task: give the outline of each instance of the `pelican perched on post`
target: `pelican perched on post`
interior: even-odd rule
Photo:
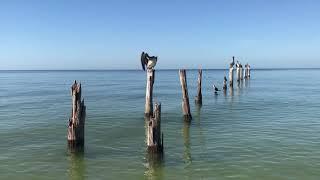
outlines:
[[[147,69],[151,69],[154,68],[157,62],[157,57],[155,56],[149,56],[147,53],[143,52],[142,51],[141,58],[141,62],[142,68],[145,72],[145,66]]]

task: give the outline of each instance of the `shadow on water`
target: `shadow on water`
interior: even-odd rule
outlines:
[[[69,155],[70,167],[69,165],[69,170],[68,175],[69,173],[69,179],[72,180],[82,180],[86,179],[85,176],[85,171],[86,169],[84,157],[84,153],[82,152],[74,152],[76,153],[72,153]]]
[[[184,161],[188,168],[189,165],[191,165],[192,161],[191,155],[190,140],[190,122],[186,122],[184,121],[183,131],[184,145],[184,156],[183,154]]]

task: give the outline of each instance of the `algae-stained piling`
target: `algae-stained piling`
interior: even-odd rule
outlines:
[[[71,117],[69,118],[68,131],[67,140],[68,138],[68,146],[70,150],[76,150],[83,149],[84,143],[84,131],[85,121],[86,111],[86,107],[84,103],[84,99],[81,100],[81,84],[75,81],[71,88],[72,102],[72,108]]]
[[[184,118],[186,121],[190,121],[192,118],[190,110],[189,98],[188,93],[187,83],[186,76],[186,70],[184,69],[180,69],[179,72],[180,82],[182,90],[182,99],[183,97],[182,104],[182,110]]]
[[[195,103],[199,105],[203,104],[202,103],[202,69],[199,69],[198,71],[198,75],[197,88],[198,86],[197,91],[197,96],[195,98]]]
[[[153,110],[153,87],[155,75],[155,70],[153,69],[147,69],[147,79],[146,94],[145,111],[145,117],[149,117],[152,116]]]
[[[159,103],[155,103],[154,107],[154,111],[153,115],[147,123],[148,123],[147,130],[148,128],[147,135],[147,140],[148,152],[151,153],[162,153],[163,151],[163,133],[161,133],[161,104]]]

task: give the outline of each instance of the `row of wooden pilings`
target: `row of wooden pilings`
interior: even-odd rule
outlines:
[[[241,63],[237,62],[236,64],[236,68],[237,82],[239,82],[243,80],[244,79],[249,79],[251,75],[250,73],[251,73],[250,65],[247,63],[244,69]],[[234,56],[233,59],[232,63],[230,63],[229,70],[229,82],[230,87],[233,87],[234,71]],[[224,89],[226,86],[227,85],[224,85]],[[243,74],[245,75],[243,78]],[[226,82],[226,77],[225,80]]]
[[[144,115],[145,115],[146,130],[147,134],[146,142],[147,146],[147,150],[150,154],[154,154],[161,155],[163,152],[164,136],[161,130],[161,103],[157,102],[153,105],[153,87],[155,80],[155,69],[147,69],[147,77],[145,109]],[[68,123],[68,133],[67,137],[69,150],[72,152],[82,151],[84,146],[84,131],[86,112],[86,107],[84,101],[81,96],[81,84],[75,81],[71,88],[72,103],[72,107],[71,116]],[[183,117],[186,122],[190,122],[192,119],[188,91],[186,73],[186,69],[179,69],[179,75],[182,92],[182,111]],[[197,91],[197,95],[195,98],[195,103],[201,106],[202,102],[202,69],[198,69]],[[240,82],[243,78],[243,72],[242,65],[238,62],[236,66],[237,70],[237,81]],[[233,63],[231,63],[229,70],[229,84],[230,88],[233,88],[233,80],[234,72]],[[249,79],[250,77],[250,65],[246,64],[244,72],[245,76],[244,78]],[[224,76],[223,90],[227,90],[227,80]]]

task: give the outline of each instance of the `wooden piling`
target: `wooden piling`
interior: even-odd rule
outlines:
[[[248,75],[248,78],[252,77],[251,76],[251,71],[250,73],[251,69],[249,68],[251,68],[249,64],[248,63],[247,69],[248,73],[247,71]]]
[[[147,140],[148,152],[151,153],[162,153],[163,151],[163,133],[161,133],[161,104],[155,103],[155,107],[153,115],[153,117],[151,117],[149,122],[148,123],[148,129]]]
[[[182,99],[183,97],[182,106],[182,110],[185,121],[190,121],[192,118],[190,110],[190,107],[188,93],[187,83],[186,76],[186,70],[184,69],[180,69],[179,72],[180,82],[182,90]]]
[[[201,89],[202,83],[202,69],[199,69],[198,72],[198,79],[197,84],[198,82],[197,96],[195,98],[195,103],[199,105],[203,104],[202,103],[202,87]]]
[[[239,71],[240,75],[240,80],[243,80],[243,69],[242,64],[240,64],[239,69],[240,73]]]
[[[240,80],[240,66],[237,62],[236,69],[237,79],[238,83]]]
[[[84,130],[86,111],[86,107],[84,103],[84,98],[81,102],[81,84],[75,81],[71,88],[72,102],[72,109],[71,116],[69,119],[68,130],[68,134],[67,136],[69,149],[72,150],[82,149],[84,145]]]
[[[248,77],[248,64],[246,64],[244,70],[244,74],[245,74],[244,78],[247,79]]]
[[[153,69],[147,69],[147,80],[146,93],[145,110],[145,117],[149,117],[152,116],[153,110],[153,87],[155,75],[155,70]]]
[[[233,74],[234,69],[232,65],[230,63],[229,72],[229,85],[232,89],[233,85],[233,81],[234,73]]]
[[[227,79],[225,75],[224,77],[223,86],[223,90],[226,91],[227,89]]]

